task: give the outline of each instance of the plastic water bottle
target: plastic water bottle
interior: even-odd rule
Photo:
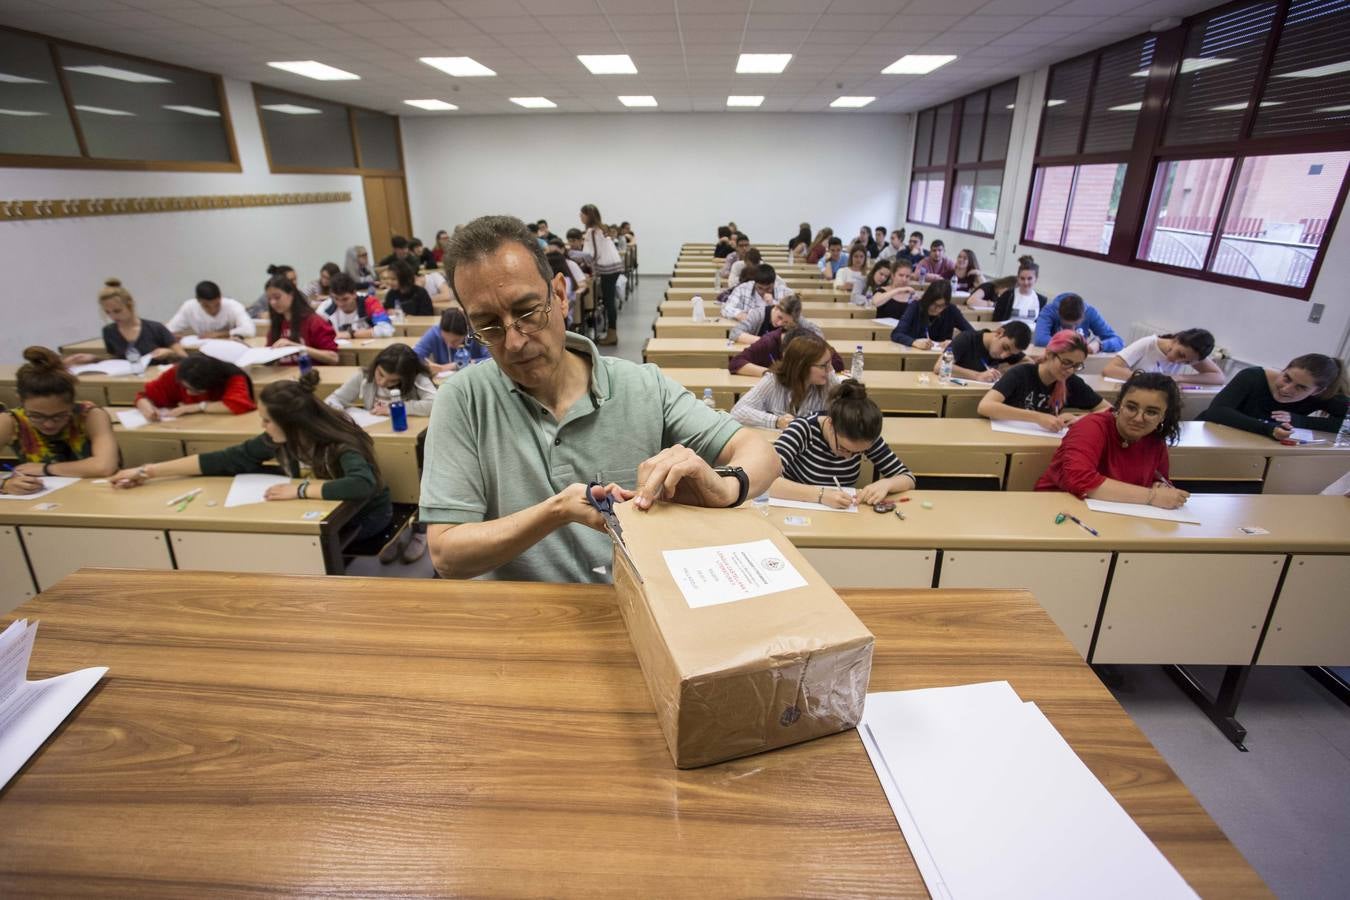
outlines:
[[[128,344],[125,354],[125,359],[134,366],[140,361],[142,355],[134,345]]]
[[[692,298],[692,320],[695,322],[703,322],[707,320],[704,297],[697,295]]]
[[[302,349],[298,358],[298,363],[300,374],[303,375],[307,374],[312,370],[313,366],[312,360],[306,350]]]
[[[702,401],[704,405],[711,409],[716,409],[716,404],[713,395],[713,390],[709,387],[705,387],[703,391]]]
[[[1350,447],[1350,414],[1347,414],[1344,418],[1335,439],[1334,446],[1339,447]]]
[[[941,357],[939,367],[939,382],[942,384],[947,384],[951,382],[954,362],[954,355],[950,349],[945,349]]]
[[[864,370],[864,352],[861,344],[855,345],[855,350],[852,355],[850,375],[853,380],[859,382],[863,382]]]
[[[390,394],[389,408],[392,428],[394,432],[403,432],[408,430],[406,407],[402,398],[400,389],[391,389]]]

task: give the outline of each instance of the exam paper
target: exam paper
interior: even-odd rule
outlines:
[[[250,473],[235,475],[224,504],[226,508],[265,502],[265,491],[273,485],[290,483],[290,478],[280,475]]]
[[[1328,435],[1319,435],[1310,429],[1302,428],[1292,428],[1290,438],[1301,443],[1307,443],[1315,441],[1327,441]]]
[[[1202,524],[1196,514],[1187,511],[1184,506],[1178,509],[1168,510],[1145,504],[1119,502],[1088,499],[1084,502],[1091,510],[1102,513],[1193,524]]]
[[[806,586],[807,582],[770,539],[737,544],[663,551],[663,558],[690,608],[699,608],[733,602]]]
[[[858,513],[858,504],[843,509],[827,506],[825,504],[808,501],[801,501],[771,497],[768,501],[769,505],[784,508],[799,509],[839,513]],[[856,497],[856,488],[850,487],[843,487],[844,491],[852,496]]]
[[[1033,423],[1014,420],[995,420],[990,421],[991,430],[998,432],[1022,434],[1037,437],[1060,439],[1067,434],[1069,428],[1065,427],[1056,432],[1050,432]]]
[[[185,348],[190,349],[199,348],[204,339],[197,335],[196,334],[185,335],[179,338],[180,344]]]
[[[113,359],[71,367],[69,371],[75,375],[90,373],[104,374],[110,376],[119,376],[138,375],[144,373],[153,360],[147,355],[134,364],[124,359]]]
[[[899,324],[899,320],[894,317],[876,317],[874,320],[875,324],[889,327],[893,329]]]
[[[349,407],[345,409],[346,414],[360,427],[365,428],[369,426],[387,421],[388,417],[376,415],[367,411],[363,408],[357,407]]]
[[[0,499],[9,500],[31,500],[43,497],[79,481],[79,477],[42,476],[41,480],[44,486],[41,490],[26,494],[10,494],[0,493]]]
[[[253,365],[271,363],[284,358],[304,352],[307,348],[300,346],[272,347],[251,347],[238,341],[213,339],[203,341],[200,348],[202,354],[231,363],[242,368]]]

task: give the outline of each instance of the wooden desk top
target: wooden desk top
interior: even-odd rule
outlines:
[[[133,441],[140,437],[154,438],[168,435],[185,440],[237,440],[241,442],[263,432],[259,411],[255,411],[232,416],[208,414],[187,416],[167,421],[151,423],[134,430],[128,430],[115,423],[114,430],[119,442]],[[366,427],[366,432],[378,442],[385,440],[415,442],[418,433],[427,426],[430,417],[418,417],[409,415],[409,429],[403,432],[394,432],[389,419]],[[115,418],[116,409],[110,409]]]
[[[393,592],[384,580],[92,570],[74,574],[13,613],[43,622],[30,665],[34,678],[102,664],[110,673],[0,796],[0,895],[116,888],[138,896],[327,892],[516,896],[927,895],[856,733],[846,733],[698,770],[674,769],[610,587],[406,580]],[[1022,698],[1034,702],[1201,896],[1264,896],[1264,885],[1032,598],[1024,592],[846,591],[842,595],[877,637],[871,689],[881,691],[1007,679]]]
[[[119,490],[106,483],[96,484],[97,479],[84,479],[35,501],[19,500],[0,500],[0,523],[33,526],[244,532],[319,535],[324,521],[342,505],[340,501],[304,500],[271,502],[228,508],[224,506],[233,478],[200,476],[189,478],[156,479],[137,489]],[[204,490],[179,514],[167,502],[198,486]],[[44,512],[33,508],[41,503],[57,503],[57,508]],[[318,512],[318,518],[304,519],[305,513]]]
[[[823,317],[833,319],[846,318],[875,318],[875,310],[841,302],[812,300],[802,302],[803,311],[807,318]],[[692,297],[684,299],[666,299],[658,305],[657,316],[664,317],[692,319],[693,306]],[[705,298],[705,312],[710,315],[717,312],[717,306],[712,298]]]
[[[877,324],[872,320],[860,318],[821,318],[814,321],[822,330],[826,339],[835,342],[864,342],[889,339],[891,327]],[[702,337],[715,338],[720,335],[725,338],[735,321],[729,319],[714,319],[702,322],[695,322],[688,318],[668,316],[658,316],[652,328],[658,337]]]
[[[728,347],[726,339],[708,338],[652,338],[647,342],[645,351],[648,355],[665,352],[696,352],[719,353],[726,349],[728,357],[735,355],[749,345],[736,345]],[[883,341],[856,341],[852,343],[862,345],[865,356],[928,356],[935,360],[937,357],[934,351],[917,350],[885,340]],[[848,353],[852,352],[853,347],[847,347]],[[843,355],[844,348],[837,348]],[[917,373],[908,373],[912,376]]]
[[[159,376],[166,367],[150,366],[143,375],[111,376],[95,373],[87,373],[78,377],[82,386],[141,385]],[[324,397],[361,370],[355,366],[328,366],[316,365],[312,369],[320,374],[319,394]],[[298,378],[299,373],[298,366],[253,366],[246,371],[257,389],[273,381]],[[13,386],[16,382],[18,365],[0,365],[0,386]]]

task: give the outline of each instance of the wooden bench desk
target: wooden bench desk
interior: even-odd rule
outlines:
[[[698,897],[776,894],[926,897],[924,885],[858,737],[850,732],[696,770],[674,769],[610,587],[413,580],[294,578],[186,573],[87,571],[72,576],[16,613],[43,622],[30,667],[35,679],[95,664],[109,666],[108,675],[0,796],[0,894],[71,893],[112,885],[134,895],[280,893]],[[1016,591],[848,591],[842,595],[877,638],[870,690],[887,691],[1006,679],[1024,700],[1036,702],[1080,757],[1200,896],[1268,897],[1261,880],[1029,595]]]
[[[728,346],[727,340],[690,338],[651,338],[644,349],[644,360],[668,368],[719,368],[725,371],[730,358],[740,353],[746,345]],[[853,345],[862,344],[867,371],[900,371],[903,366],[930,369],[937,357],[933,351],[914,350],[886,340],[882,341],[853,341]],[[835,347],[847,361],[855,347],[849,345]]]
[[[134,404],[136,394],[143,390],[145,383],[159,376],[164,368],[160,366],[150,366],[143,375],[113,376],[89,373],[79,376],[78,399],[91,401],[101,406],[129,406]],[[313,369],[320,374],[320,381],[315,393],[324,398],[360,370],[350,366],[317,366]],[[256,390],[273,381],[299,378],[298,366],[250,366],[248,373]],[[18,404],[16,385],[17,365],[0,365],[0,401],[12,406]]]
[[[875,318],[875,310],[832,300],[802,300],[803,312],[808,319],[848,319],[857,318],[870,319]],[[692,296],[682,299],[666,299],[658,305],[657,314],[661,317],[692,319],[693,310]],[[717,315],[719,307],[713,298],[705,297],[705,314],[709,316]]]
[[[827,285],[796,290],[792,292],[805,303],[832,304],[848,307],[850,303],[850,294],[846,292],[837,292]],[[702,296],[707,304],[715,306],[719,291],[710,285],[703,287],[686,287],[678,288],[670,287],[665,290],[666,302],[674,301],[689,302],[696,296]]]
[[[840,349],[846,344],[852,345],[858,342],[888,341],[892,328],[888,326],[875,324],[874,320],[860,319],[828,318],[814,321],[821,327],[826,339]],[[702,322],[695,322],[690,318],[667,316],[658,316],[653,325],[653,332],[657,338],[700,338],[707,339],[726,338],[732,328],[733,320],[720,318]]]

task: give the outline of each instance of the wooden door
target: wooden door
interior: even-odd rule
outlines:
[[[408,210],[405,182],[402,176],[362,176],[371,237],[371,256],[376,262],[390,253],[390,238],[395,235],[413,236]]]

